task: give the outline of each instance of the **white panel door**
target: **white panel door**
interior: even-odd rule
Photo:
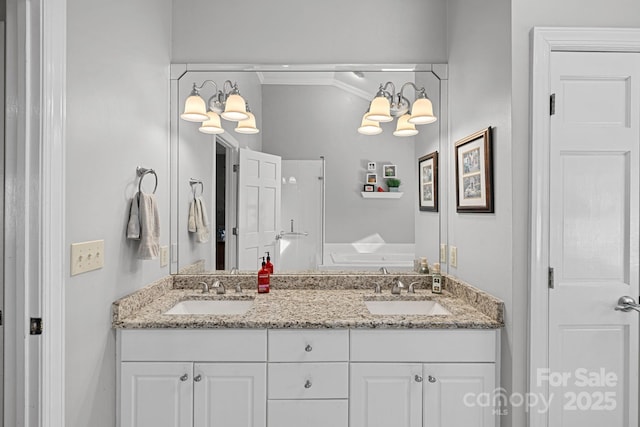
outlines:
[[[472,364],[424,364],[424,400],[423,427],[494,427],[498,425],[498,407],[494,407],[491,400],[496,396],[495,389],[496,372],[495,364],[484,363]],[[484,396],[490,396],[489,403]]]
[[[349,400],[350,410],[350,427],[422,427],[422,364],[414,364],[352,363],[350,378],[350,396]]]
[[[122,362],[121,367],[121,394],[120,398],[121,420],[120,427],[190,427],[192,423],[192,404],[193,400],[192,363],[173,362],[169,363],[155,362]]]
[[[550,267],[554,268],[554,288],[549,291],[549,373],[538,372],[538,382],[548,385],[552,404],[549,415],[549,425],[556,427],[625,427],[638,425],[638,330],[639,313],[615,311],[619,296],[628,295],[638,300],[639,221],[640,55],[631,53],[553,52],[551,56],[551,86],[556,99],[555,115],[551,115],[550,158]]]
[[[238,270],[259,270],[261,263],[258,259],[265,256],[265,252],[270,251],[273,264],[278,265],[278,255],[276,251],[276,236],[279,232],[281,207],[281,157],[245,149],[241,149],[239,156],[239,172],[238,183],[239,187],[238,204]]]
[[[201,363],[194,366],[194,427],[266,427],[266,363]]]

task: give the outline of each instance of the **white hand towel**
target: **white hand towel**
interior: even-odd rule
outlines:
[[[130,206],[129,219],[127,226],[127,232],[126,234],[128,239],[140,239],[140,229],[139,206],[139,195],[140,194],[136,193],[131,200]]]
[[[159,244],[160,232],[159,217],[156,199],[154,194],[150,194],[140,193],[139,200],[139,213],[141,229],[141,236],[140,245],[138,251],[138,257],[142,259],[156,259],[159,254]]]
[[[195,199],[193,199],[190,204],[189,208],[188,223],[188,231],[191,232],[195,233],[197,231],[196,226],[196,222],[195,215],[196,204],[197,204]]]
[[[195,215],[196,225],[197,241],[201,243],[205,243],[209,241],[209,234],[208,223],[209,225],[205,204],[202,198],[198,197],[195,201]]]

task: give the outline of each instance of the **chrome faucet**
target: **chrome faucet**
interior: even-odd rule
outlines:
[[[200,284],[202,287],[202,293],[209,293],[210,291],[209,286],[207,282],[201,281],[203,282],[199,282],[199,286]]]
[[[382,292],[381,289],[381,285],[379,283],[375,283],[374,292],[374,293],[378,294]]]
[[[224,294],[226,293],[226,289],[222,283],[218,280],[217,280],[210,286],[216,289],[216,294]]]
[[[235,267],[231,269],[229,274],[234,275],[238,274],[239,272],[239,270]]]
[[[383,274],[390,274],[386,267],[380,267],[379,272]]]
[[[391,291],[392,294],[400,294],[402,289],[406,287],[405,286],[399,279],[397,279],[392,288]]]
[[[418,285],[422,282],[417,281],[410,283],[410,284],[407,291],[409,293],[415,293],[415,285]]]

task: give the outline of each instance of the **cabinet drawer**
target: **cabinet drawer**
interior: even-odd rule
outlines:
[[[349,361],[349,330],[269,330],[268,334],[268,351],[269,361],[276,362],[312,362],[321,361],[330,362]]]
[[[348,400],[272,400],[268,402],[268,427],[348,427]]]
[[[268,399],[340,399],[348,397],[348,363],[269,363],[268,368]]]

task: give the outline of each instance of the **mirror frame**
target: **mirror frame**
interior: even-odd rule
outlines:
[[[414,64],[227,64],[192,64],[179,63],[170,65],[170,144],[169,149],[170,165],[170,257],[169,262],[170,274],[178,275],[178,218],[173,212],[174,204],[178,199],[178,142],[179,138],[178,125],[182,102],[179,98],[179,79],[187,73],[195,71],[208,72],[259,72],[263,71],[294,72],[352,72],[356,71],[367,72],[431,72],[440,82],[438,127],[439,137],[439,181],[438,185],[440,197],[438,214],[439,218],[439,249],[441,269],[445,273],[449,271],[446,253],[448,241],[448,215],[450,211],[450,198],[447,190],[451,185],[451,163],[453,157],[450,153],[448,129],[448,64],[444,63],[428,64],[424,63]],[[218,274],[222,272],[207,272],[204,274]],[[283,274],[298,274],[295,272],[283,272]],[[344,271],[348,274],[354,271]],[[442,261],[443,250],[445,257]]]

